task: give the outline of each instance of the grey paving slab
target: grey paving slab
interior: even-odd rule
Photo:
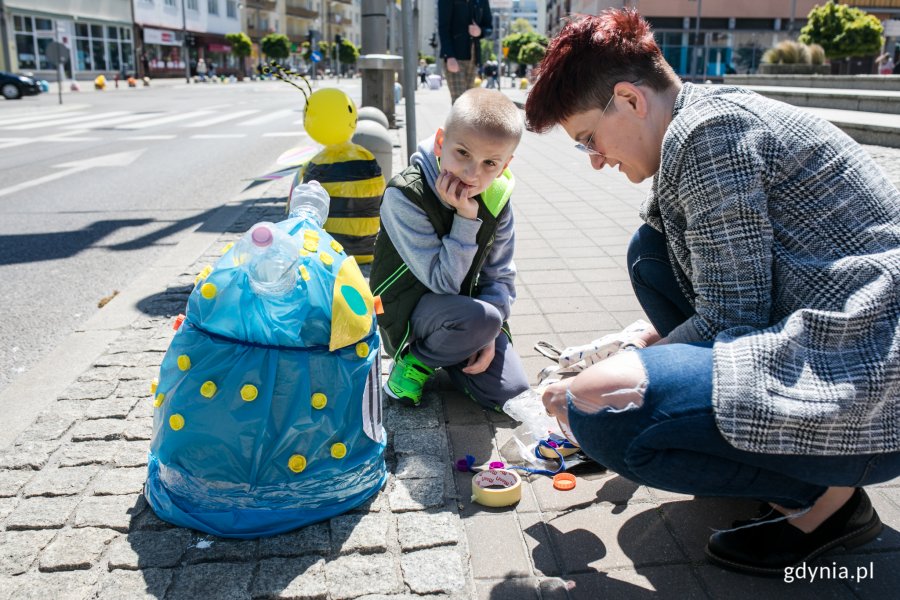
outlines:
[[[35,497],[22,500],[6,519],[5,524],[7,531],[16,530],[39,529],[57,529],[63,527],[78,503],[79,498],[72,496],[64,496],[62,497]]]
[[[167,600],[196,600],[200,598],[215,598],[219,600],[245,600],[249,595],[249,589],[255,566],[251,563],[207,563],[186,566],[177,572],[166,594]]]
[[[482,578],[518,576],[532,576],[532,569],[523,538],[522,530],[514,513],[509,511],[504,513],[490,515],[480,514],[467,517],[464,522],[469,544],[472,572],[476,578]]]
[[[576,574],[567,579],[568,597],[574,600],[591,600],[599,598],[618,598],[639,599],[644,598],[690,600],[697,600],[709,598],[692,567],[680,566],[665,566],[643,567],[636,569],[611,570],[603,572]],[[730,593],[723,596],[711,596],[715,598],[731,598]]]
[[[46,600],[50,598],[57,600],[82,600],[92,597],[98,577],[98,571],[91,570],[89,571],[75,571],[48,573],[31,573],[16,579],[11,589],[10,598],[29,600]]]
[[[165,531],[132,531],[125,535],[117,537],[110,545],[107,555],[108,569],[143,570],[150,568],[164,568],[175,567],[179,565],[191,541],[192,533],[188,530],[180,528],[175,528]]]
[[[273,598],[298,600],[302,599],[317,600],[327,598],[328,590],[325,575],[325,560],[321,557],[313,555],[294,558],[273,558],[260,561],[258,571],[253,581],[250,592],[253,598]]]
[[[353,514],[339,516],[330,520],[332,544],[334,552],[339,554],[385,552],[396,537],[393,519],[386,513],[376,513],[367,515]]]
[[[118,571],[106,572],[101,575],[97,595],[97,600],[157,600],[164,597],[174,575],[174,569],[165,569],[147,568],[140,571]]]
[[[476,580],[477,596],[478,600],[534,600],[547,597],[540,595],[540,582],[537,578],[515,577],[506,577],[499,579],[482,579]]]
[[[142,495],[129,494],[131,495],[105,496],[94,496],[84,498],[75,510],[74,521],[74,527],[99,527],[112,529],[123,532],[127,532],[133,518],[143,510],[146,502]]]
[[[96,466],[84,466],[80,467],[70,467],[46,468],[39,472],[23,489],[24,497],[41,496],[63,496],[79,494],[84,491],[90,481],[101,470]]]
[[[95,564],[108,545],[118,534],[114,531],[107,529],[87,528],[63,530],[41,553],[39,563],[39,570],[43,572],[82,570],[89,569]]]
[[[389,594],[403,591],[403,582],[399,566],[393,556],[385,554],[365,555],[354,554],[340,557],[327,563],[325,567],[327,585],[332,598],[339,600],[354,598],[368,594]]]
[[[428,513],[418,512],[410,512],[397,515],[398,538],[400,546],[403,551],[418,550],[447,545],[454,545],[459,542],[461,525],[457,517],[449,512]]]

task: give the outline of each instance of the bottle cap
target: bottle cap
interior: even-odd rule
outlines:
[[[267,247],[271,245],[274,237],[272,231],[266,226],[258,226],[252,231],[251,238],[254,244],[259,247]]]
[[[558,490],[563,491],[567,491],[576,488],[576,478],[573,474],[563,472],[553,476],[553,487]]]

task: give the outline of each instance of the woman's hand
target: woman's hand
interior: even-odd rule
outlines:
[[[460,216],[473,220],[477,218],[478,208],[478,201],[469,197],[470,187],[466,185],[457,177],[447,171],[442,170],[436,182],[436,191],[441,200],[455,209]]]
[[[477,38],[481,36],[482,30],[477,24],[473,22],[468,27],[468,31],[471,37]]]
[[[568,430],[569,427],[567,401],[566,396],[566,392],[569,382],[567,381],[562,381],[547,386],[543,392],[542,399],[547,414],[558,419]]]
[[[492,342],[468,358],[468,365],[461,370],[468,375],[475,375],[484,372],[490,365],[495,355],[495,342]]]
[[[456,59],[451,57],[447,59],[446,63],[447,69],[450,73],[456,73],[459,71],[459,67],[458,63]]]

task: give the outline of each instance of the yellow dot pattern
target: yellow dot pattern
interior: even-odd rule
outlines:
[[[311,405],[316,409],[321,410],[326,406],[327,402],[327,396],[322,393],[316,393],[312,395],[311,401]]]
[[[330,265],[334,262],[334,258],[329,254],[325,252],[320,252],[319,256],[322,262],[326,265]]]
[[[198,274],[195,279],[195,286],[200,281],[206,279],[214,268],[210,265],[206,265]]]
[[[332,240],[330,245],[333,250],[338,253],[340,253],[343,251],[343,247],[340,243],[335,240]]]
[[[182,371],[188,371],[191,367],[191,361],[189,355],[180,355],[177,359],[177,364],[178,368]]]
[[[303,249],[309,252],[316,252],[318,249],[318,241],[314,239],[310,238],[306,238],[304,242]]]
[[[150,387],[151,394],[155,394],[158,387],[158,379],[155,378],[151,380]]]
[[[341,459],[345,457],[347,453],[347,449],[345,445],[339,442],[332,445],[331,450],[331,456],[336,459]]]
[[[306,459],[303,455],[295,454],[290,457],[288,464],[289,469],[295,473],[299,473],[306,469],[307,463]]]
[[[314,230],[307,229],[303,231],[303,235],[304,239],[309,238],[316,240],[320,240],[320,235],[318,231]]]
[[[181,415],[176,413],[169,417],[169,424],[172,429],[176,431],[180,430],[184,427],[185,423],[184,417]]]
[[[230,242],[224,246],[220,252],[223,254],[227,253],[233,246],[235,244],[232,242]]]
[[[299,253],[300,255],[301,256],[306,257],[310,256],[310,252],[309,252],[304,249],[300,249]]]
[[[251,402],[255,400],[258,396],[258,388],[251,384],[247,384],[241,387],[240,394],[242,399],[247,402]]]
[[[304,281],[309,281],[310,279],[310,275],[307,268],[305,266],[301,265],[299,268],[299,272],[301,277]]]
[[[361,342],[356,345],[355,350],[358,357],[364,358],[368,357],[369,352],[369,348],[368,344],[364,342]]]
[[[216,296],[218,291],[215,285],[211,283],[205,283],[201,288],[200,292],[202,297],[208,300],[212,299]]]
[[[202,384],[200,391],[201,395],[207,398],[212,398],[217,391],[217,387],[215,383],[211,381],[207,381]]]
[[[165,399],[165,394],[163,393],[159,393],[155,396],[154,403],[154,407],[159,408],[163,403]]]

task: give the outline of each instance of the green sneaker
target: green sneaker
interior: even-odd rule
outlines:
[[[420,362],[408,349],[398,357],[383,388],[386,394],[394,399],[410,401],[414,405],[418,405],[421,401],[424,385],[432,373],[436,370]]]

